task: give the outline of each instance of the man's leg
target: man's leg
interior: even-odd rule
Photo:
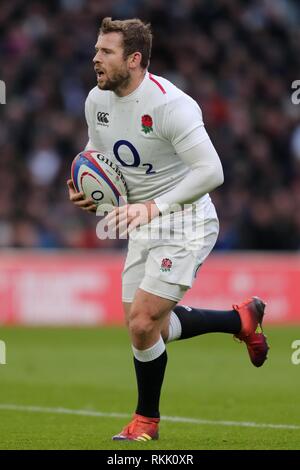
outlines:
[[[134,360],[137,377],[139,396],[138,404],[136,412],[144,416],[155,417],[159,417],[158,405],[159,397],[158,389],[160,390],[165,366],[161,368],[160,361],[165,365],[167,356],[165,350],[161,355],[159,361],[146,361],[150,364],[140,362],[136,355],[140,357],[139,352],[143,355],[143,351],[147,350],[160,341],[160,335],[165,342],[169,341],[176,338],[170,339],[170,332],[179,339],[183,339],[211,332],[225,332],[234,334],[239,332],[241,328],[241,324],[239,316],[235,310],[229,311],[219,311],[187,308],[180,306],[175,306],[176,303],[151,294],[139,289],[136,296],[134,303],[123,303],[125,313],[126,323],[130,331],[134,351],[137,350]],[[157,374],[158,384],[154,383],[150,373],[147,368],[158,368],[162,375]],[[150,388],[155,386],[156,392],[152,393]],[[175,314],[177,319],[177,326],[174,318]],[[145,377],[141,378],[145,369]],[[180,335],[176,335],[178,330],[180,330]],[[138,334],[136,334],[136,327],[138,327]],[[172,309],[170,313],[170,306]]]
[[[185,339],[208,333],[217,332],[233,334],[238,334],[241,329],[241,322],[239,314],[236,310],[217,310],[203,309],[178,305],[170,313],[164,322],[162,330],[162,336],[165,341],[168,342],[181,339]]]
[[[124,307],[134,356],[134,363],[137,381],[138,393],[138,401],[135,416],[131,423],[123,429],[121,433],[112,438],[118,440],[146,440],[158,438],[159,406],[160,394],[167,362],[167,355],[164,342],[161,336],[161,331],[164,319],[175,306],[176,302],[149,293],[141,289],[138,289],[132,304],[124,303]]]
[[[266,359],[269,348],[266,337],[263,333],[262,328],[262,323],[264,315],[265,303],[257,297],[253,297],[238,305],[233,305],[233,310],[224,311],[220,311],[204,309],[199,309],[183,306],[177,306],[173,309],[165,320],[162,329],[162,336],[165,342],[189,338],[207,333],[220,332],[233,334],[237,339],[246,344],[250,359],[253,365],[257,367],[262,366]],[[257,326],[260,326],[260,332],[257,332]]]
[[[126,326],[128,327],[129,323],[129,315],[132,303],[130,302],[123,302],[123,310],[124,310]]]
[[[161,331],[163,320],[169,313],[171,309],[175,307],[176,303],[170,300],[159,297],[142,290],[138,289],[129,314],[129,332],[131,337],[134,355],[134,361],[137,379],[138,389],[138,403],[136,413],[145,416],[159,418],[159,401],[160,393],[167,361],[167,355],[164,343],[161,335]]]

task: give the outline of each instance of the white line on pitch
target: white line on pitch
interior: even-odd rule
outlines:
[[[14,411],[35,412],[40,413],[63,414],[110,418],[128,418],[132,415],[121,413],[110,413],[95,411],[60,408],[54,408],[35,406],[30,406],[10,404],[0,404],[0,410]],[[260,428],[283,429],[300,430],[300,425],[284,424],[273,424],[249,422],[214,420],[199,419],[195,418],[166,416],[161,416],[162,420],[171,422],[186,423],[205,425],[230,426]]]

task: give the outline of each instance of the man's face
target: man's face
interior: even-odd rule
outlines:
[[[125,86],[129,82],[130,78],[129,70],[127,64],[127,60],[124,59],[123,52],[123,42],[122,33],[113,32],[105,34],[100,34],[95,46],[96,52],[95,56],[93,60],[94,66],[97,76],[97,85],[102,90],[110,90],[114,91]]]

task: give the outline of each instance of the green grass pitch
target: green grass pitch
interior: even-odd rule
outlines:
[[[230,335],[212,334],[170,344],[167,349],[169,359],[161,401],[161,414],[167,417],[195,418],[196,422],[162,420],[160,428],[160,441],[144,443],[123,443],[111,441],[111,436],[119,431],[129,419],[125,417],[110,417],[109,413],[131,414],[136,405],[136,392],[131,353],[126,331],[121,328],[0,328],[0,339],[5,341],[7,350],[7,365],[0,365],[0,449],[154,449],[300,449],[300,365],[292,365],[291,358],[293,341],[300,338],[300,326],[292,328],[266,327],[271,348],[268,361],[258,370],[250,364],[245,345],[234,342]],[[285,425],[277,428],[246,425],[246,423]],[[71,411],[70,414],[59,413],[58,408],[83,411],[81,415]],[[97,411],[104,415],[88,415],[87,411]],[[33,412],[32,406],[41,408]]]

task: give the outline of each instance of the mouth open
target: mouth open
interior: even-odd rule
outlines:
[[[101,79],[104,75],[104,72],[102,71],[97,71],[96,73],[97,79]]]

